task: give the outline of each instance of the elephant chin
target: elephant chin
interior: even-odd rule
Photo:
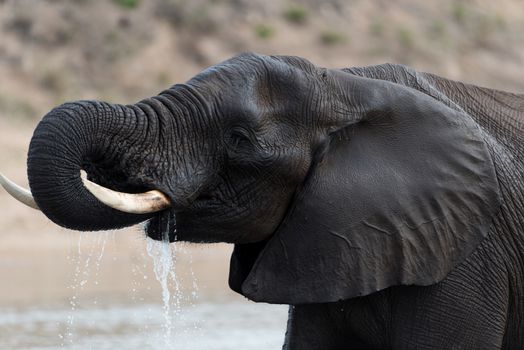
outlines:
[[[238,293],[243,295],[242,286],[244,282],[247,278],[260,255],[268,243],[271,239],[271,237],[263,241],[255,243],[243,244],[236,244],[231,257],[229,279],[229,284],[230,288]]]
[[[145,231],[147,236],[155,240],[162,241],[167,241],[167,239],[171,243],[176,241],[176,223],[175,214],[174,210],[164,210],[146,222],[145,227]]]

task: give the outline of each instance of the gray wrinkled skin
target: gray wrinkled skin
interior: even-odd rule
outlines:
[[[494,162],[502,199],[501,210],[493,217],[488,236],[464,262],[451,271],[442,282],[426,287],[402,286],[389,288],[365,297],[326,304],[291,307],[285,349],[456,349],[521,349],[524,343],[524,333],[522,329],[524,314],[524,192],[522,182],[524,174],[524,96],[516,94],[488,89],[449,80],[430,74],[417,72],[405,66],[387,64],[378,66],[346,69],[349,73],[376,79],[386,80],[413,88],[458,111],[463,111],[473,118],[484,131],[484,138]],[[346,327],[337,327],[341,322]],[[323,327],[314,327],[320,323]]]
[[[160,240],[166,227],[172,240],[234,243],[229,283],[232,289],[255,301],[291,304],[284,349],[516,349],[524,347],[524,96],[454,82],[395,64],[339,70],[317,67],[302,58],[244,54],[209,68],[187,82],[133,105],[114,105],[93,101],[67,103],[49,112],[35,130],[28,156],[28,179],[37,204],[48,217],[61,226],[84,231],[119,228],[147,220],[146,234]],[[84,168],[91,180],[118,191],[137,192],[156,188],[171,197],[173,208],[157,214],[137,215],[121,213],[104,206],[83,188],[78,174]]]

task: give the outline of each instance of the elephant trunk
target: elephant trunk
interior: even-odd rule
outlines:
[[[135,214],[125,213],[108,207],[95,198],[84,186],[80,174],[80,170],[85,170],[90,178],[100,184],[117,190],[136,193],[151,189],[151,179],[146,180],[147,170],[144,166],[146,150],[145,145],[155,146],[150,130],[158,130],[156,116],[144,112],[136,106],[123,106],[91,101],[82,101],[62,105],[54,109],[46,115],[35,130],[29,149],[28,160],[28,175],[31,191],[38,206],[49,219],[66,228],[88,231],[119,228],[131,225],[148,219],[153,214]]]

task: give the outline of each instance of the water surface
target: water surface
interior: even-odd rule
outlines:
[[[4,308],[0,309],[0,349],[95,349],[99,350],[130,349],[165,349],[164,309],[161,303],[157,304],[123,305],[84,309],[78,308],[73,311],[69,307],[44,309],[38,308],[16,309]],[[283,343],[287,313],[287,307],[252,303],[247,302],[228,302],[204,303],[182,306],[178,316],[174,318],[171,339],[172,349],[185,350],[228,350],[232,349],[259,350],[281,349]],[[74,323],[70,327],[68,323],[72,313],[74,317]],[[65,332],[71,333],[68,337]]]

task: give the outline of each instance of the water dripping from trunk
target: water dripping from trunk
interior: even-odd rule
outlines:
[[[162,241],[158,241],[148,238],[147,243],[147,253],[152,258],[155,275],[161,286],[162,290],[163,309],[164,313],[163,336],[165,348],[173,348],[173,317],[179,314],[180,308],[180,296],[177,291],[174,296],[175,297],[174,304],[175,307],[173,316],[171,308],[171,292],[169,286],[170,278],[175,287],[178,292],[178,280],[174,268],[175,251],[171,246],[169,242],[169,232],[170,224],[174,225],[172,216],[167,216],[166,225],[162,235]]]
[[[78,239],[76,249],[73,249],[72,241],[70,241],[70,252],[66,259],[75,265],[71,283],[68,287],[73,293],[69,298],[69,302],[70,308],[65,325],[65,332],[57,334],[61,341],[60,349],[64,349],[67,346],[73,345],[78,334],[75,334],[76,325],[75,322],[76,313],[79,308],[79,298],[84,291],[90,277],[92,269],[92,260],[95,260],[95,275],[94,284],[98,285],[98,277],[101,261],[103,257],[108,237],[108,232],[104,233],[96,234],[96,242],[93,244],[93,237],[87,240],[87,243],[83,242],[83,238],[85,234],[82,233],[77,235]],[[96,298],[93,303],[97,304]]]

